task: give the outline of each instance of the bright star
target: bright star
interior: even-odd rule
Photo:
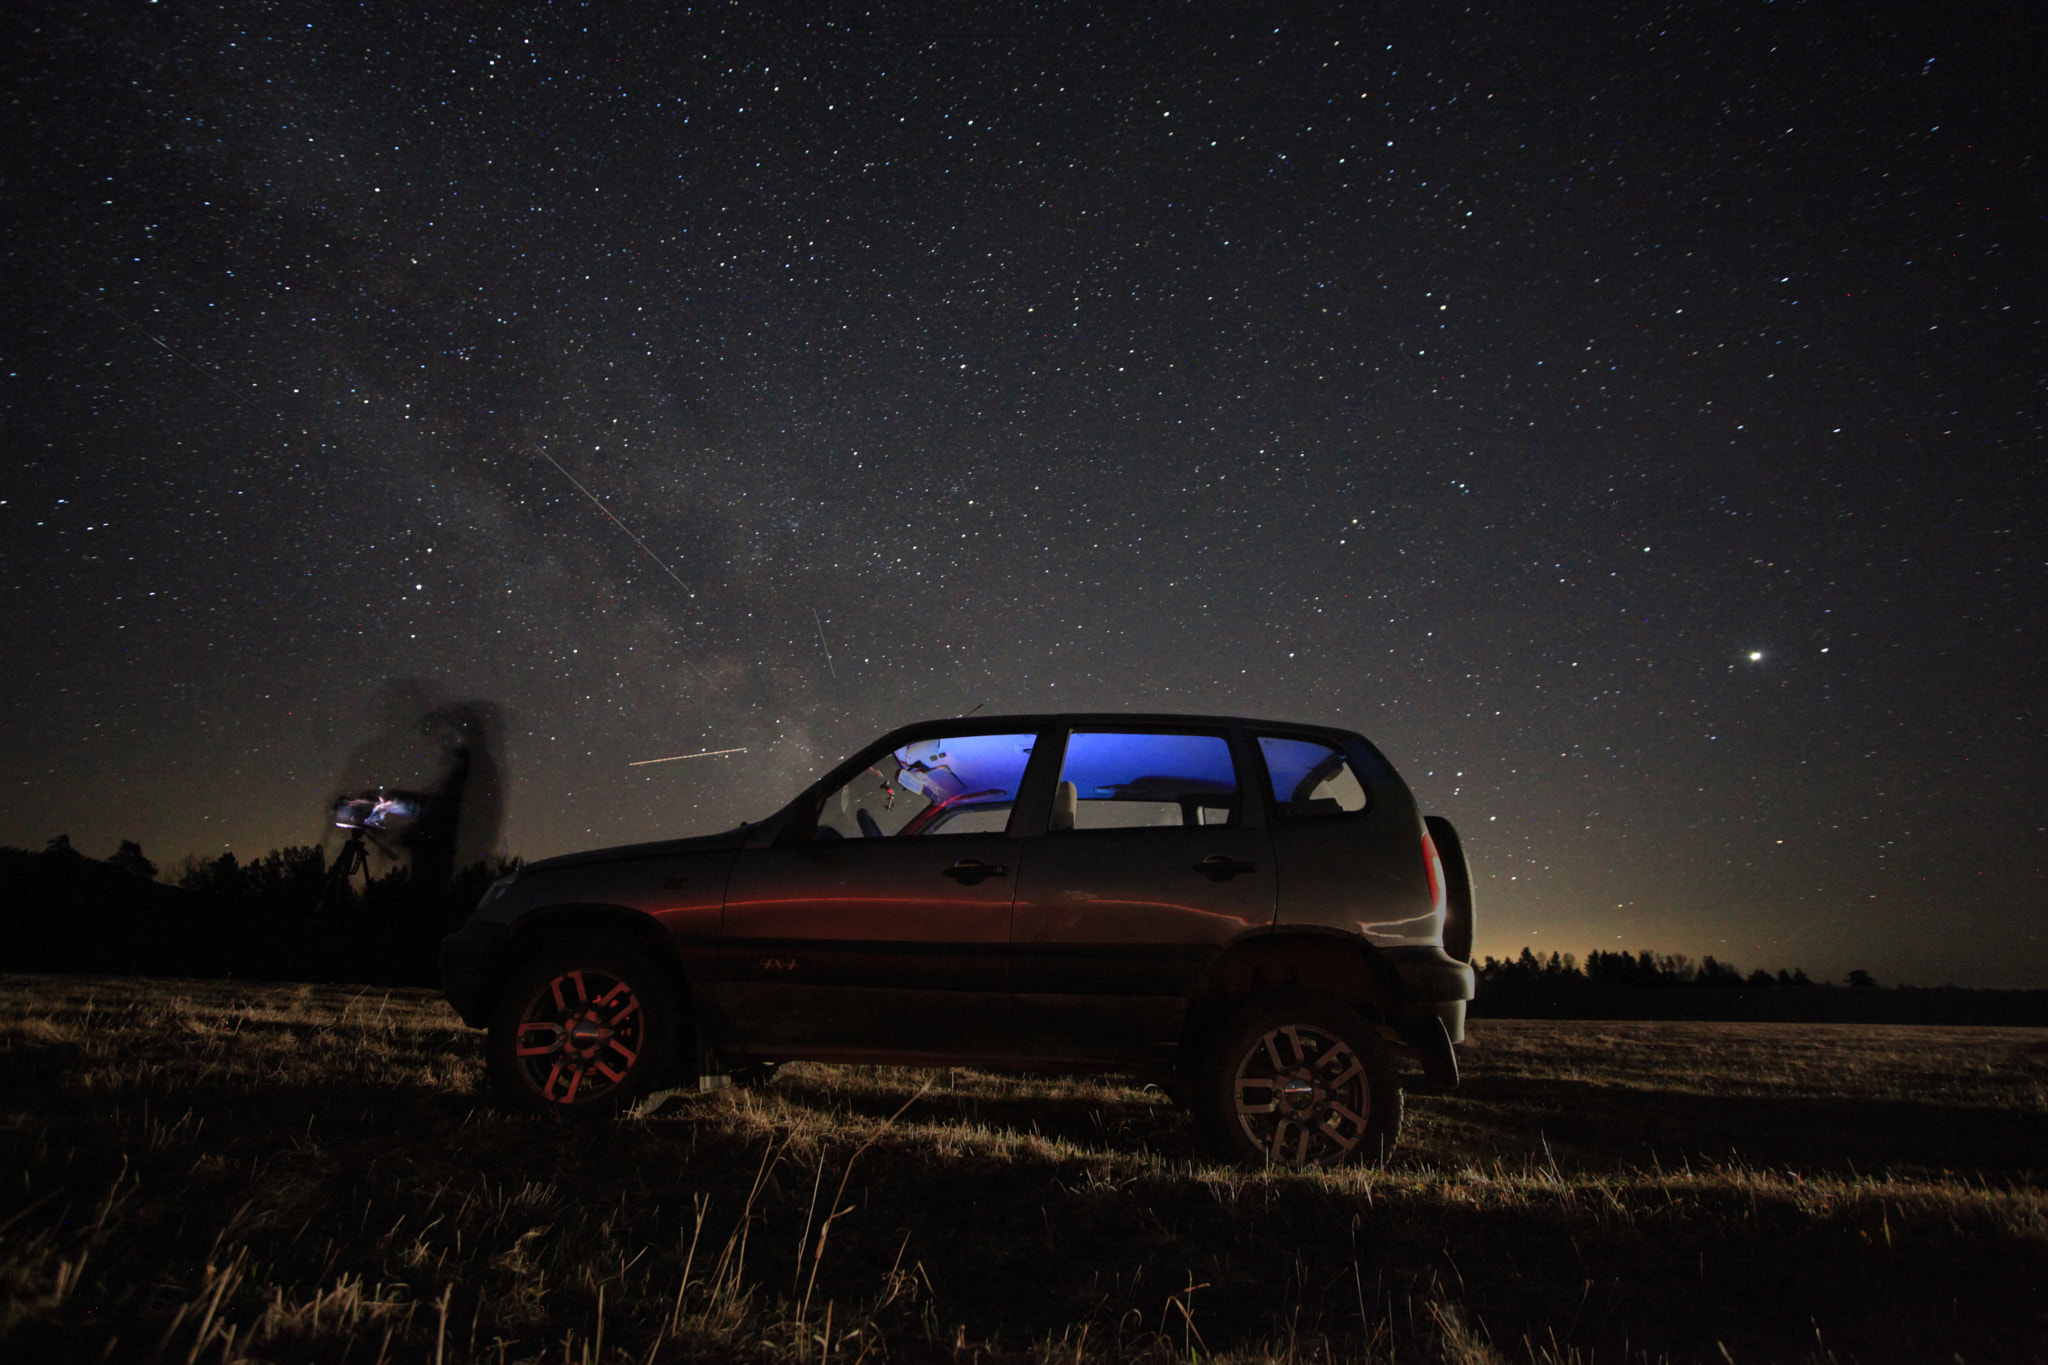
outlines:
[[[1764,656],[1761,651],[1753,651],[1749,653],[1748,657],[1751,662],[1759,662]]]

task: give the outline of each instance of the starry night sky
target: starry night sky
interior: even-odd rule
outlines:
[[[34,848],[61,831],[94,857],[133,837],[158,861],[319,840],[324,806],[398,680],[503,708],[507,850],[528,856],[720,828],[773,809],[818,771],[892,724],[952,713],[1124,707],[1307,719],[1361,728],[1465,835],[1481,896],[1480,952],[1637,947],[1921,983],[2048,985],[2043,723],[2044,111],[2044,21],[2033,6],[1347,6],[320,5],[31,3],[7,15],[0,590],[8,600],[0,841]],[[635,768],[633,760],[742,745],[747,755]]]

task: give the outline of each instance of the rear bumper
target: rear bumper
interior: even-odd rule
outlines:
[[[1404,1002],[1428,1006],[1442,1003],[1470,1001],[1475,995],[1476,974],[1470,965],[1452,958],[1438,946],[1404,946],[1381,949],[1383,956],[1393,967],[1398,978]]]
[[[1404,1029],[1422,1028],[1421,1034],[1433,1042],[1438,1036],[1434,1021],[1442,1023],[1441,1037],[1453,1045],[1465,1041],[1466,1002],[1474,997],[1477,975],[1469,964],[1455,960],[1437,946],[1410,946],[1381,949],[1399,980],[1401,992],[1400,1014]]]
[[[439,957],[439,973],[442,992],[466,1023],[474,1027],[487,1026],[494,988],[512,934],[505,924],[471,921],[442,940]]]

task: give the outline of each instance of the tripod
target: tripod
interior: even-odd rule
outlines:
[[[328,873],[316,915],[325,911],[347,891],[350,879],[359,871],[363,874],[366,892],[370,881],[365,834],[358,828],[351,831],[350,838],[344,843]]]

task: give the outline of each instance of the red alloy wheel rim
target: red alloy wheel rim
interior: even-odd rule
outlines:
[[[538,990],[523,1009],[515,1033],[515,1056],[522,1080],[543,1100],[567,1107],[598,1102],[629,1081],[643,1049],[644,1012],[630,982],[606,971],[586,968],[563,973]]]

